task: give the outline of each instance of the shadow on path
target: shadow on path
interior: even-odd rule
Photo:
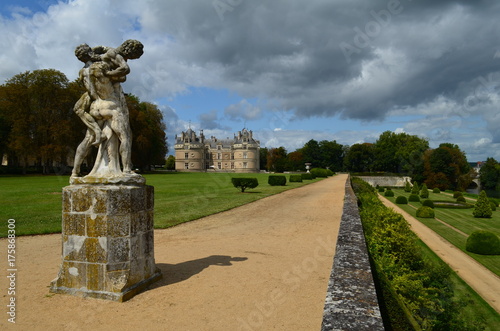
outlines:
[[[156,263],[156,266],[162,271],[163,278],[151,286],[150,289],[156,288],[184,281],[197,274],[198,274],[210,266],[229,266],[233,265],[232,262],[239,262],[247,260],[247,257],[235,257],[220,255],[213,255],[207,257],[175,264]]]

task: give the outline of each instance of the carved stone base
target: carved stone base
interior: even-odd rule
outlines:
[[[62,262],[58,276],[51,284],[50,291],[54,293],[61,293],[123,302],[131,298],[152,283],[161,278],[161,272],[156,267],[154,257],[153,219],[154,187],[145,185],[72,185],[63,188]]]

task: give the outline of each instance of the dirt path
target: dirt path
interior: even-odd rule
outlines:
[[[467,255],[412,216],[388,200],[384,197],[379,195],[383,203],[388,207],[393,209],[402,215],[410,223],[412,229],[418,236],[422,240],[466,282],[470,286],[500,314],[500,278]]]
[[[155,259],[164,277],[147,291],[124,303],[49,294],[48,286],[58,273],[61,256],[61,235],[48,235],[17,238],[16,324],[7,323],[7,302],[7,239],[0,239],[0,265],[2,270],[0,279],[1,303],[0,330],[246,330],[320,330],[324,303],[342,211],[346,175],[338,175],[319,182],[263,199],[232,210],[168,229],[155,231]]]

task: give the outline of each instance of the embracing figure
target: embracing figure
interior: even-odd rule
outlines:
[[[86,65],[80,70],[79,78],[87,90],[75,104],[74,111],[88,128],[84,139],[77,148],[72,176],[71,183],[99,183],[108,181],[137,180],[143,177],[132,172],[131,152],[132,134],[129,121],[129,113],[121,84],[130,72],[127,60],[139,58],[143,53],[143,45],[138,40],[126,40],[118,49],[100,46],[92,48],[85,44],[78,46],[75,51],[76,57]],[[93,169],[88,176],[80,177],[80,164],[88,154],[93,145],[99,148]]]

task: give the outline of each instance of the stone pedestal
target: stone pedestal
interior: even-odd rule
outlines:
[[[62,251],[62,261],[58,277],[51,283],[50,292],[61,293],[123,302],[129,299],[155,281],[161,278],[161,273],[156,267],[154,257],[153,220],[154,190],[152,186],[142,185],[71,185],[63,188]]]

